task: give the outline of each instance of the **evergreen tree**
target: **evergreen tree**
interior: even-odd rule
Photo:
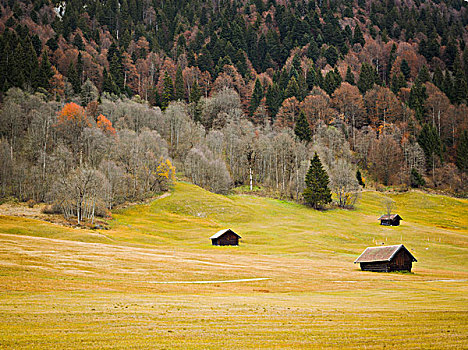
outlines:
[[[174,99],[174,87],[172,79],[169,74],[165,72],[163,83],[163,90],[161,98],[161,109],[164,110],[168,107],[169,103]]]
[[[443,85],[444,77],[442,71],[438,65],[435,69],[433,77],[433,79],[432,79],[435,86],[439,88],[439,89],[443,91]]]
[[[402,73],[400,72],[397,76],[396,73],[393,74],[391,84],[391,89],[394,94],[397,95],[401,88],[405,87],[407,86],[406,81]]]
[[[411,169],[410,178],[410,186],[413,188],[417,188],[421,187],[425,185],[425,181],[419,172],[414,168]]]
[[[362,32],[359,25],[356,25],[354,31],[352,43],[353,45],[358,43],[362,45],[360,46],[364,46],[365,44],[365,40],[363,36]]]
[[[468,131],[464,130],[458,139],[456,150],[456,164],[459,169],[464,173],[468,173]]]
[[[104,92],[108,92],[114,94],[119,94],[119,90],[111,74],[104,68],[103,74],[103,78],[102,91]]]
[[[338,54],[339,56],[337,49],[333,46],[329,46],[325,52],[324,55],[328,63],[332,67],[334,67],[338,60]]]
[[[312,140],[312,135],[310,127],[306,117],[303,111],[302,110],[299,114],[295,127],[294,131],[296,136],[302,141],[309,142]]]
[[[468,87],[465,75],[461,65],[461,62],[459,58],[456,58],[454,65],[454,74],[453,97],[453,103],[459,104],[467,101]]]
[[[318,85],[316,73],[314,67],[310,67],[312,68],[307,72],[306,82],[308,89],[308,90],[312,90],[313,87]]]
[[[424,115],[424,104],[427,97],[426,88],[422,82],[417,78],[411,88],[408,103],[409,107],[415,111],[415,115],[418,120],[422,122]]]
[[[304,198],[307,204],[311,206],[316,209],[318,209],[331,202],[331,193],[329,187],[329,179],[328,175],[324,169],[318,156],[316,152],[314,156],[315,157],[311,160],[311,164],[305,178],[305,183],[306,187],[303,193]]]
[[[365,187],[365,183],[363,182],[362,175],[359,169],[357,169],[356,176],[356,178],[360,186]]]
[[[357,85],[362,94],[365,94],[368,90],[372,89],[377,80],[376,79],[376,74],[377,74],[373,66],[365,62],[365,63],[362,64],[358,82]]]
[[[67,74],[68,79],[72,86],[75,93],[76,94],[80,93],[81,85],[81,83],[77,72],[73,63],[71,61],[68,69]]]
[[[195,81],[192,87],[190,92],[189,101],[194,103],[198,103],[201,97],[201,92],[197,81]]]
[[[450,100],[451,101],[453,101],[454,97],[454,87],[452,78],[450,72],[447,70],[446,69],[444,76],[443,84],[442,86],[442,90]]]
[[[351,70],[350,65],[349,67],[348,65],[346,75],[345,77],[345,81],[352,85],[355,85],[355,79],[354,75]]]
[[[39,69],[38,78],[38,87],[41,87],[47,90],[49,89],[50,85],[49,80],[52,78],[53,74],[52,67],[50,62],[46,51],[44,51],[42,57],[42,58]]]
[[[299,101],[300,97],[300,92],[299,87],[296,79],[293,75],[291,79],[290,79],[285,92],[285,98],[296,97]]]
[[[405,60],[407,59],[403,59],[400,66],[400,69],[404,76],[407,81],[409,79],[411,74],[411,70],[407,61]]]
[[[175,87],[175,100],[179,100],[184,101],[185,99],[185,90],[183,77],[182,73],[182,69],[179,65],[176,72]]]
[[[417,141],[423,150],[424,152],[428,169],[432,169],[433,177],[434,179],[435,164],[437,156],[440,158],[442,157],[442,145],[436,128],[428,124],[424,124],[423,128],[418,136]]]
[[[316,42],[312,37],[306,54],[308,58],[312,59],[315,63],[317,59],[318,59],[320,55],[320,51],[318,46]]]
[[[266,95],[266,105],[271,117],[274,121],[281,105],[283,101],[283,98],[282,93],[277,83],[273,83],[268,89]]]
[[[421,82],[422,83],[430,82],[431,80],[430,76],[429,71],[426,65],[423,65],[418,74],[418,78]]]
[[[257,79],[255,83],[254,89],[251,98],[250,102],[249,111],[250,116],[254,116],[253,115],[260,104],[263,97],[263,88],[261,82]]]

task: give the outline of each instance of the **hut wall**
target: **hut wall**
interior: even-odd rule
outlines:
[[[213,240],[213,245],[217,245],[221,246],[228,245],[238,245],[238,236],[230,232],[228,232],[219,237],[218,238]]]
[[[360,263],[361,270],[365,271],[382,272],[390,272],[390,263],[388,262],[369,262],[365,263]]]
[[[411,258],[406,251],[402,249],[396,255],[392,260],[390,263],[391,271],[407,271],[411,272],[412,266],[412,260]]]
[[[411,272],[412,266],[412,259],[403,249],[396,254],[391,261],[377,262],[372,262],[360,263],[361,270],[366,271],[381,272],[404,271]]]

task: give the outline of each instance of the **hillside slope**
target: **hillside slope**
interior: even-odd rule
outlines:
[[[355,211],[337,210],[318,212],[298,204],[245,195],[221,196],[210,193],[194,185],[178,182],[169,196],[154,201],[115,212],[110,230],[98,232],[67,228],[22,218],[0,216],[0,305],[0,344],[8,348],[61,348],[144,348],[204,349],[233,348],[381,348],[383,341],[390,348],[462,348],[467,344],[468,238],[467,201],[415,192],[392,195],[404,220],[401,227],[381,227],[376,220],[381,211],[380,202],[384,195],[376,192],[363,192],[361,203]],[[363,272],[352,262],[366,246],[378,244],[398,244],[403,242],[418,259],[411,274],[386,274]],[[243,236],[240,247],[212,247],[208,238],[219,228],[231,227]]]

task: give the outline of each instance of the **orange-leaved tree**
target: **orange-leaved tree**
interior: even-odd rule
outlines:
[[[107,119],[104,115],[100,114],[97,118],[97,127],[101,129],[103,133],[104,133],[108,135],[115,135],[116,133],[116,131],[114,127],[113,129],[112,122]]]
[[[74,155],[76,156],[81,153],[82,147],[82,135],[84,128],[93,126],[84,109],[84,108],[75,103],[71,102],[64,105],[64,106],[58,113],[56,127],[59,135],[66,141],[73,151]],[[80,164],[81,162],[81,156],[80,158]]]

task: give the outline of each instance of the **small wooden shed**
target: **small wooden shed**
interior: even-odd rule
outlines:
[[[399,226],[402,219],[398,214],[394,214],[388,215],[386,214],[379,217],[380,222],[381,221],[380,225],[391,226]]]
[[[411,272],[412,266],[412,262],[416,262],[416,259],[403,244],[399,245],[371,247],[366,248],[364,252],[356,259],[354,263],[359,263],[362,271],[386,272],[399,271],[407,271]]]
[[[235,246],[239,245],[239,239],[241,239],[241,236],[237,234],[237,233],[230,229],[226,229],[218,231],[218,232],[209,238],[212,240],[212,245],[221,246],[230,245]]]

